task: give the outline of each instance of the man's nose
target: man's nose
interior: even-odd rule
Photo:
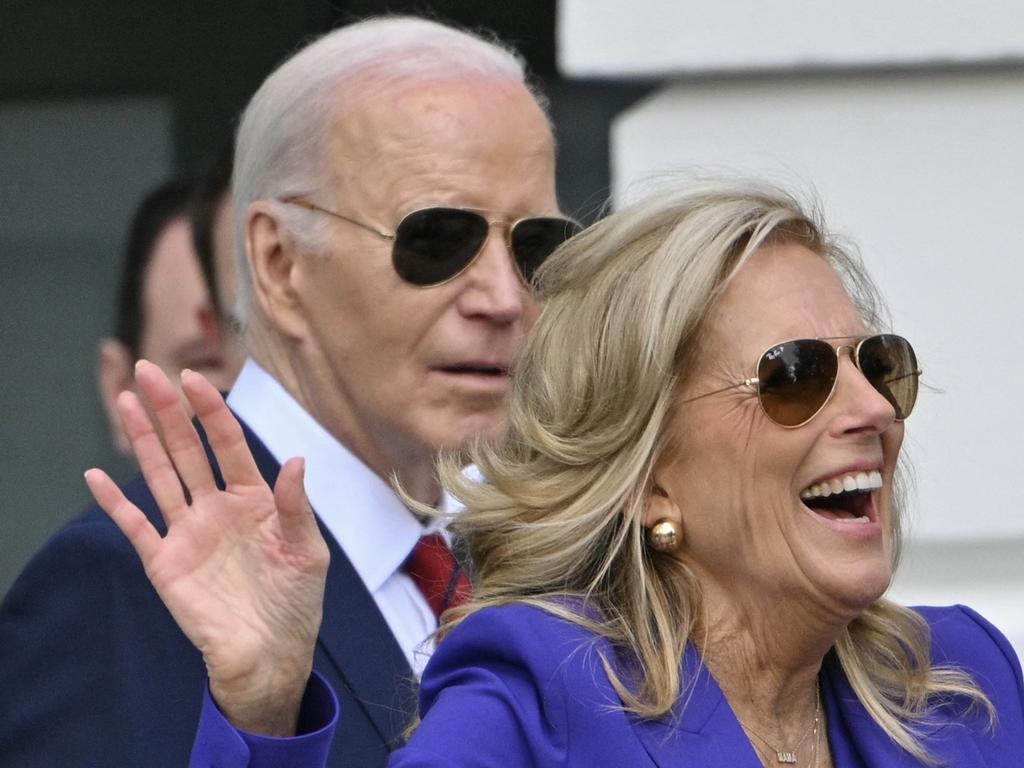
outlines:
[[[521,317],[532,299],[516,264],[507,240],[508,226],[505,222],[491,222],[488,237],[480,253],[464,274],[465,285],[460,297],[459,308],[466,316],[483,317],[497,323],[513,323]]]

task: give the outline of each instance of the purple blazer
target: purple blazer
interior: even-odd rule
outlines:
[[[483,610],[466,619],[440,646],[425,671],[420,693],[422,723],[406,746],[391,756],[392,768],[425,768],[429,766],[656,766],[660,768],[760,768],[761,763],[719,688],[691,647],[684,658],[686,680],[692,681],[674,717],[644,722],[619,710],[620,703],[595,652],[600,648],[613,659],[604,640],[536,608],[513,605]],[[1024,692],[1019,661],[1005,638],[989,622],[967,607],[918,609],[931,626],[933,662],[954,664],[970,672],[997,709],[999,720],[991,731],[982,712],[959,717],[962,701],[938,710],[921,737],[932,756],[956,768],[1020,768],[1024,763]],[[323,680],[312,680],[306,706],[318,712],[317,731],[293,740],[256,740],[233,731],[209,700],[203,712],[192,767],[317,766],[338,714]],[[923,765],[893,743],[860,705],[833,654],[828,656],[821,672],[821,687],[828,720],[828,737],[837,768],[900,768]]]

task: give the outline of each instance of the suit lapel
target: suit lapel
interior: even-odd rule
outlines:
[[[323,622],[317,643],[333,664],[344,683],[379,732],[383,741],[393,748],[399,743],[402,731],[409,723],[416,706],[414,677],[405,656],[369,592],[336,541],[321,524],[321,530],[330,550],[331,560],[326,581]]]
[[[329,680],[336,680],[349,692],[378,732],[383,742],[392,747],[396,745],[415,708],[415,691],[414,676],[402,651],[362,580],[334,538],[317,516],[318,524],[330,551],[330,562],[326,580],[323,619],[317,643],[318,649],[315,665]],[[255,433],[239,418],[248,445],[259,470],[266,482],[273,488],[281,466]],[[223,488],[222,476],[200,426],[196,423],[211,462],[218,485]]]
[[[830,653],[826,659],[821,680],[822,690],[829,740],[836,768],[867,768],[874,765],[899,765],[903,762],[902,752],[875,724],[854,694],[835,655]]]
[[[874,768],[882,766],[916,766],[921,764],[902,749],[875,723],[856,697],[834,653],[830,653],[826,658],[822,676],[822,691],[828,722],[829,740],[836,768]],[[981,726],[964,727],[964,722],[958,719],[956,709],[946,707],[932,713],[933,723],[918,730],[924,746],[939,762],[960,767],[982,768],[987,765],[972,736],[973,731]]]
[[[658,768],[761,768],[761,763],[741,728],[718,685],[701,662],[697,650],[689,646],[684,657],[683,679],[691,682],[671,717],[646,721],[634,720],[634,729],[651,759]]]
[[[760,768],[761,763],[717,684],[700,662],[696,651],[690,646],[684,660],[684,679],[693,681],[688,694],[681,697],[685,704],[672,719],[634,722],[635,731],[654,763],[660,768]],[[828,738],[836,768],[875,768],[920,765],[887,736],[875,723],[856,697],[834,654],[826,656],[821,675],[822,694],[827,720]],[[932,755],[955,765],[983,768],[986,764],[967,728],[957,721],[955,711],[943,710],[935,714],[937,721],[922,732],[923,742]]]

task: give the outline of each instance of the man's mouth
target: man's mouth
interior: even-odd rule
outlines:
[[[510,373],[509,367],[496,363],[470,362],[440,366],[438,370],[451,374],[470,375],[476,375],[494,377],[507,377]]]
[[[814,484],[800,492],[800,500],[815,513],[825,518],[843,523],[862,524],[874,522],[877,517],[875,506],[872,502],[872,492],[882,487],[882,477],[879,471],[863,471],[843,474]]]

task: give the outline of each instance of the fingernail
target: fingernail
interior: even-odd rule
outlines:
[[[143,365],[148,364],[147,360],[143,358],[139,358],[136,362],[134,367],[136,371],[140,369]]]
[[[182,368],[180,375],[181,380],[185,380],[186,376],[193,375],[194,371],[188,368]]]

